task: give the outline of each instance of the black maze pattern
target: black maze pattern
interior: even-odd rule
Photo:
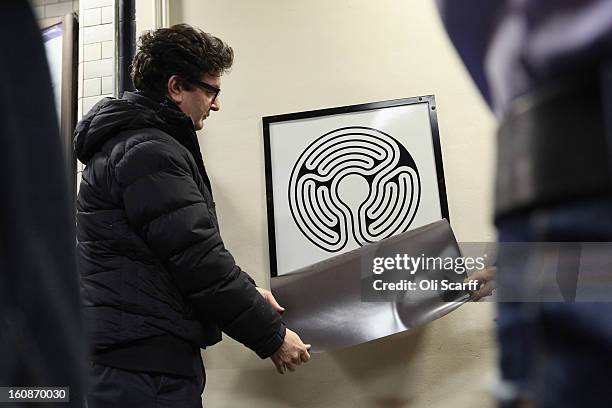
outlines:
[[[414,160],[404,146],[388,134],[373,128],[363,127],[343,127],[325,134],[310,144],[298,159],[291,173],[288,192],[291,214],[301,232],[316,246],[328,252],[337,252],[346,246],[350,232],[359,245],[377,241],[408,230],[418,210],[421,193],[420,176]],[[350,208],[349,203],[345,203],[338,194],[338,186],[347,175],[361,175],[368,183],[369,191],[366,199],[356,208]]]

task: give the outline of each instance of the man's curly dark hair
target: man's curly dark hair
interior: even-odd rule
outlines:
[[[231,68],[233,61],[233,49],[220,39],[186,24],[180,24],[169,27],[147,32],[140,36],[138,49],[132,63],[131,75],[136,89],[153,94],[160,97],[166,95],[168,79],[173,75],[178,75],[181,79],[181,85],[187,89],[191,89],[190,83],[201,80],[202,74],[207,73],[215,75],[220,75]]]

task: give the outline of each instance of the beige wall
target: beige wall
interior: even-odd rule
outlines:
[[[432,1],[380,0],[375,2],[367,0],[243,0],[223,1],[201,0],[171,0],[170,23],[186,22],[219,36],[233,45],[236,55],[234,70],[223,79],[222,110],[210,117],[199,136],[208,170],[212,179],[224,240],[238,261],[261,285],[266,286],[268,268],[263,150],[261,116],[428,94],[436,94],[442,147],[452,225],[460,241],[493,240],[490,199],[493,158],[493,118],[473,86],[443,32]],[[323,407],[492,407],[488,391],[494,377],[495,346],[492,332],[494,312],[492,304],[470,304],[424,328],[337,352],[314,355],[311,362],[296,373],[283,376],[276,374],[270,361],[263,361],[229,338],[204,353],[208,379],[205,396],[206,407]],[[141,1],[141,15],[150,20],[149,2]],[[139,29],[148,27],[141,20]]]

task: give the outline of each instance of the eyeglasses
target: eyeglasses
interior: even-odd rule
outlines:
[[[219,95],[221,91],[221,89],[219,88],[204,82],[196,80],[192,80],[193,84],[198,86],[208,92],[214,95],[213,96],[211,103],[214,102]]]

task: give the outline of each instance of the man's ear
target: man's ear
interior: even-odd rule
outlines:
[[[181,78],[177,75],[173,75],[168,79],[167,86],[167,94],[170,99],[177,104],[180,104],[183,100],[183,88],[181,84]]]

